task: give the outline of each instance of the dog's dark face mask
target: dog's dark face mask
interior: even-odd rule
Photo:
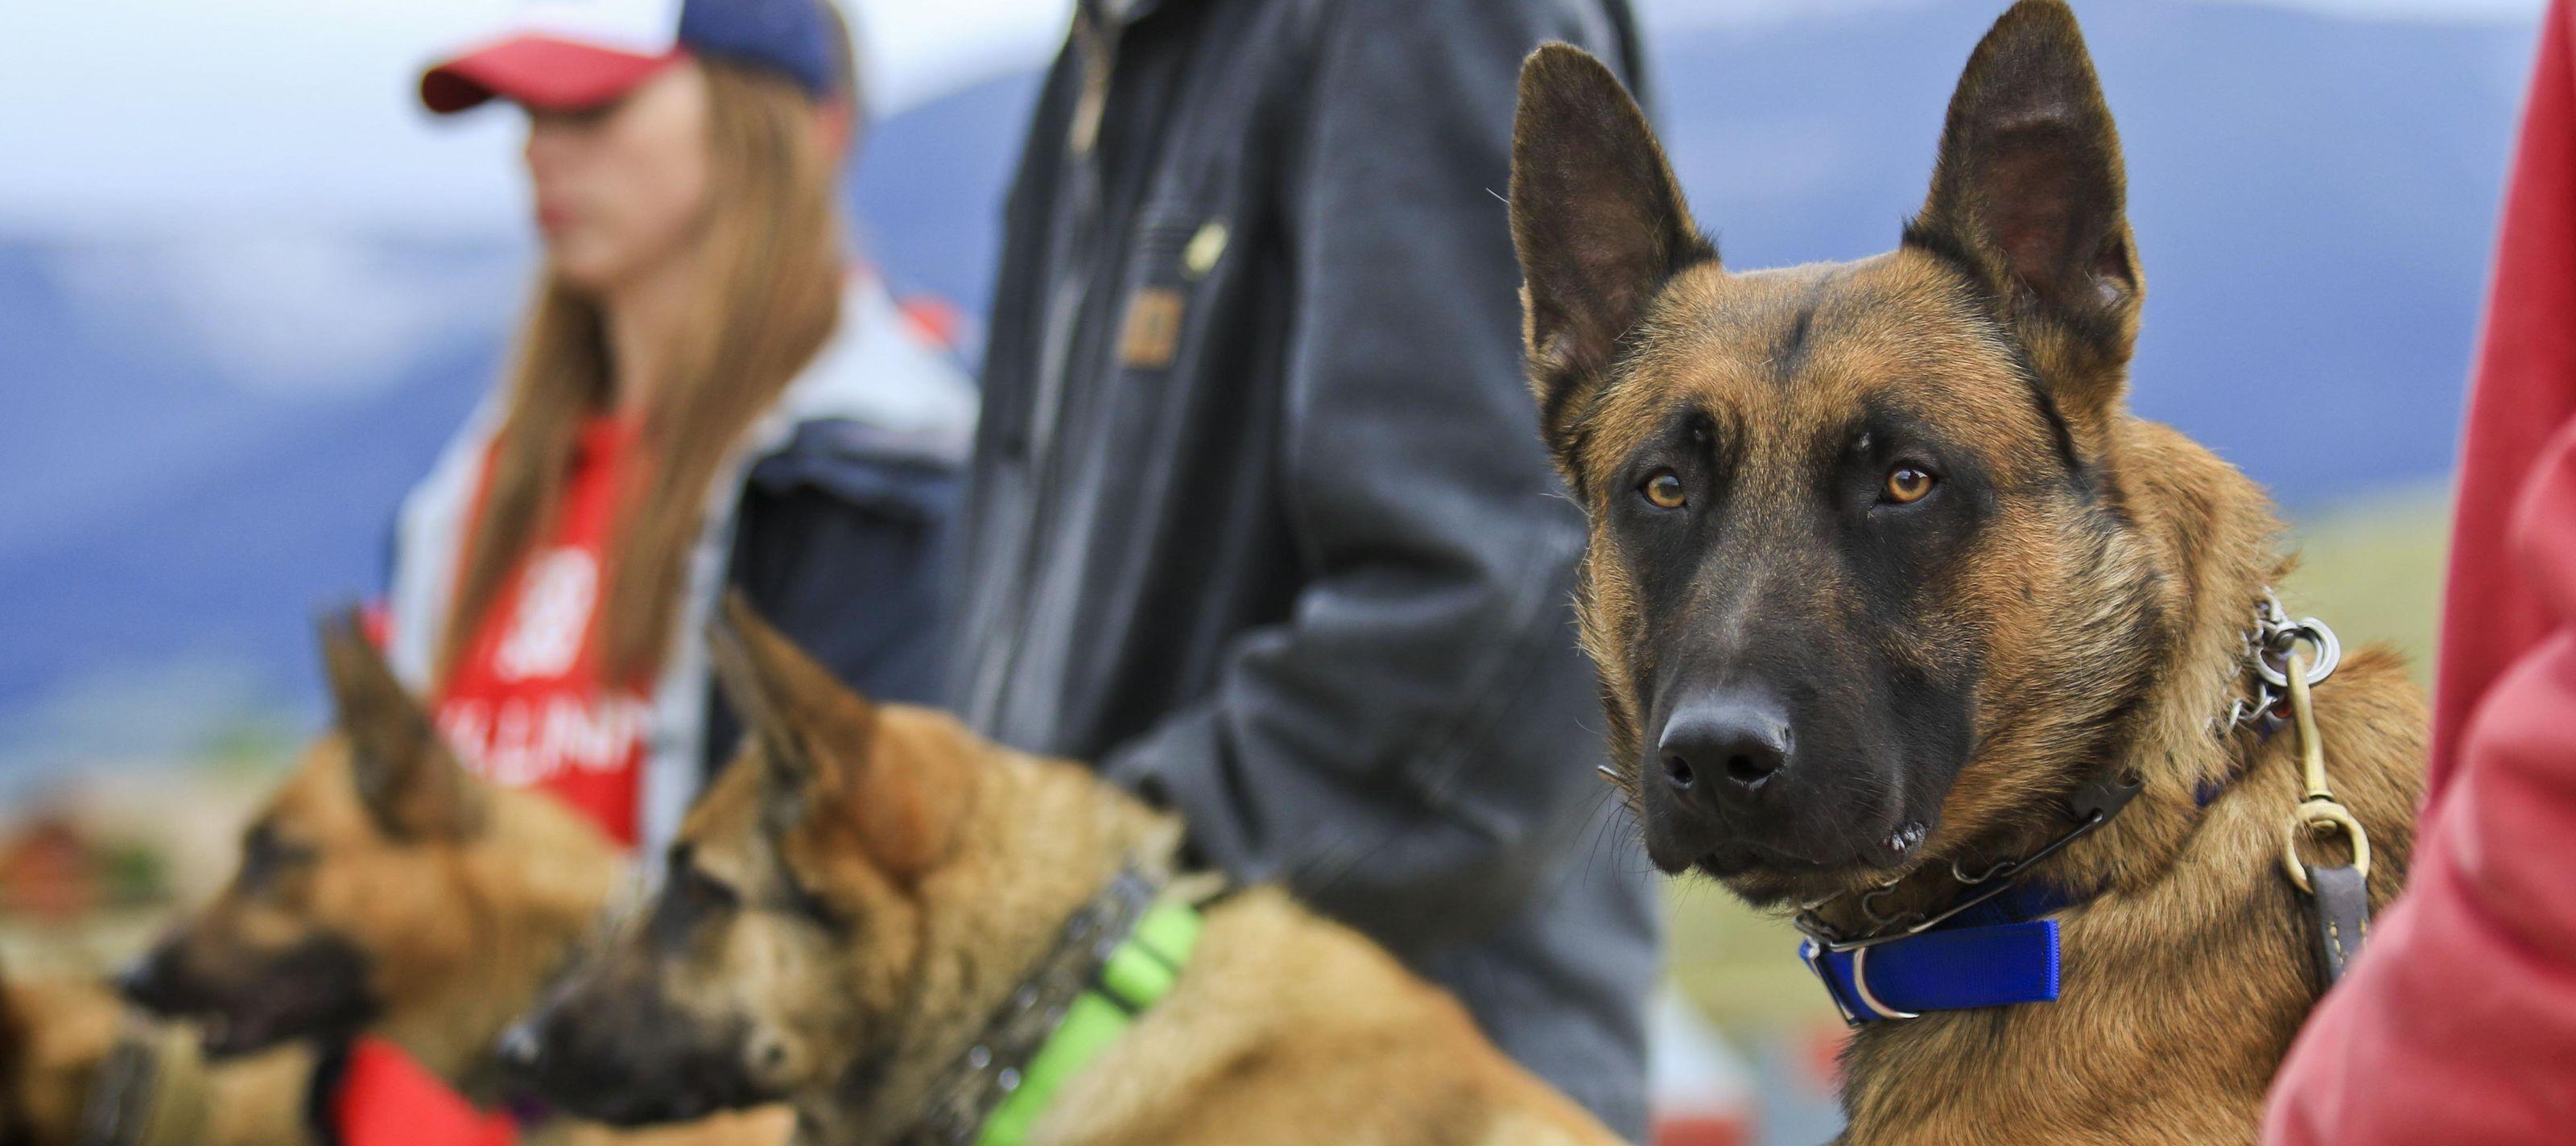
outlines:
[[[1759,903],[1813,897],[1882,881],[1938,856],[1962,854],[2065,786],[2107,741],[2145,678],[2141,629],[2159,623],[2153,555],[2122,511],[2110,447],[2142,287],[2123,210],[2117,141],[2080,39],[2062,9],[2028,4],[2003,20],[1973,57],[1951,108],[1931,193],[1897,251],[1856,263],[1730,274],[1693,223],[1644,118],[1607,70],[1574,48],[1543,48],[1524,69],[1511,208],[1523,268],[1531,369],[1545,435],[1592,524],[1582,605],[1585,642],[1601,672],[1616,769],[1642,817],[1648,854],[1667,872],[1697,866]]]
[[[466,898],[454,888],[459,854],[480,836],[485,811],[481,794],[435,734],[426,711],[404,690],[352,617],[327,623],[323,636],[326,667],[337,706],[338,730],[317,744],[243,836],[239,868],[216,900],[174,929],[122,982],[123,992],[146,1008],[203,1022],[209,1054],[240,1054],[294,1039],[351,1033],[379,1014],[381,980],[423,981],[475,956],[454,914]]]
[[[335,933],[300,911],[316,857],[306,845],[281,842],[277,829],[264,822],[246,836],[243,864],[230,889],[206,912],[172,932],[120,980],[120,990],[132,1001],[158,1013],[193,1019],[202,1026],[205,1048],[210,1057],[244,1054],[298,1038],[345,1035],[364,1025],[377,1011],[368,986],[369,960],[351,939]]]
[[[719,1110],[788,1101],[810,1117],[825,1117],[864,1101],[919,988],[923,907],[915,885],[951,846],[942,752],[905,753],[904,715],[881,715],[732,600],[710,639],[719,680],[747,727],[744,747],[688,815],[651,904],[597,938],[534,1014],[504,1039],[504,1058],[538,1094],[582,1116],[623,1125],[687,1120]]]
[[[742,975],[741,989],[757,990],[769,980],[759,969],[737,966],[735,956],[791,937],[763,933],[794,922],[766,917],[761,888],[746,888],[710,872],[685,844],[673,852],[664,885],[639,918],[610,926],[532,1015],[503,1039],[502,1056],[522,1084],[574,1114],[624,1127],[682,1121],[785,1099],[799,1081],[789,1061],[791,1046],[727,979]]]

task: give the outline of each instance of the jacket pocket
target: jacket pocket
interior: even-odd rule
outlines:
[[[1145,208],[1133,237],[1128,269],[1110,338],[1111,363],[1115,371],[1165,372],[1184,362],[1202,337],[1208,323],[1217,269],[1222,265],[1232,238],[1230,225],[1222,215],[1175,205]]]

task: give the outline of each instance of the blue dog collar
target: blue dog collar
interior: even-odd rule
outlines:
[[[1975,878],[1951,869],[1963,886],[2001,883],[1908,930],[1851,939],[1822,921],[1812,903],[1796,919],[1806,936],[1798,955],[1816,973],[1850,1026],[1913,1018],[1928,1012],[2057,1001],[2061,985],[2061,942],[2058,922],[2046,917],[2087,899],[2032,881],[2012,882],[2036,865],[2116,817],[2142,788],[2137,779],[2111,775],[2077,786],[2064,809],[2078,825],[2037,851],[1996,865]],[[2309,684],[2324,679],[2340,652],[2332,632],[2313,619],[2292,624],[2267,586],[2245,640],[2255,676],[2252,701],[2238,697],[2210,728],[2221,739],[2248,725],[2267,738],[2279,724],[2284,694],[2275,687],[2288,669],[2288,652],[2302,638],[2320,645],[2324,670],[2311,670]],[[2196,785],[2193,802],[2205,811],[2228,790],[2250,758],[2240,757],[2230,773]],[[1887,888],[1862,896],[1862,906]]]
[[[2061,947],[2058,921],[2041,917],[2071,905],[2072,900],[2044,886],[2019,887],[1927,930],[1843,950],[1829,950],[1812,938],[1800,942],[1799,955],[1820,978],[1849,1026],[1917,1017],[1924,1013],[2058,1000],[2061,983]]]

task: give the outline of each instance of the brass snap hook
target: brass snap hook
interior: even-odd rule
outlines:
[[[2339,830],[2352,847],[2352,865],[2366,881],[2371,866],[2367,833],[2357,819],[2334,797],[2327,778],[2321,740],[2313,712],[2310,688],[2313,678],[2305,654],[2294,647],[2288,652],[2283,678],[2301,752],[2305,789],[2301,803],[2294,809],[2285,840],[2284,867],[2289,878],[2304,894],[2315,894],[2298,851],[2302,836],[2320,840]],[[2313,673],[2314,679],[2322,679],[2324,673]]]
[[[2291,880],[2303,893],[2314,894],[2299,852],[2301,836],[2322,840],[2334,830],[2341,830],[2352,848],[2352,865],[2366,881],[2370,871],[2371,858],[2367,834],[2359,822],[2340,803],[2326,799],[2304,801],[2299,805],[2287,834],[2284,856],[2285,870]]]

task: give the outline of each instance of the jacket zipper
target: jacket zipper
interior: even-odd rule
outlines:
[[[1056,238],[1061,252],[1049,278],[1036,393],[1032,395],[1023,498],[1026,518],[1018,532],[1012,629],[977,635],[987,645],[968,711],[974,725],[1008,735],[1000,725],[1002,706],[1025,641],[1017,638],[1029,628],[1037,608],[1035,587],[1049,506],[1048,481],[1056,464],[1057,432],[1087,285],[1099,262],[1095,247],[1102,179],[1096,154],[1115,62],[1116,33],[1102,23],[1088,2],[1076,5],[1072,36],[1081,67],[1081,80],[1067,128],[1067,171],[1073,203],[1067,234]]]

